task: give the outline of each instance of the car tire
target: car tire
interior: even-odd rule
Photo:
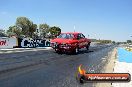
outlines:
[[[90,44],[89,42],[86,47],[86,50],[89,50]]]
[[[62,52],[56,49],[55,48],[55,52],[59,54],[62,54]]]
[[[75,52],[73,53],[77,55],[79,52],[79,48],[77,46],[74,51]]]

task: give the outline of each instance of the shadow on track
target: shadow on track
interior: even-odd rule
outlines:
[[[89,50],[90,51],[86,50],[80,50],[78,54],[81,54],[94,52],[95,51]]]

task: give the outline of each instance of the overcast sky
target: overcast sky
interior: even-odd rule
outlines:
[[[75,30],[75,31],[84,33],[87,37],[89,35],[90,38],[103,39],[109,39],[117,41],[124,41],[128,39],[132,39],[132,29],[132,0],[1,0],[0,5],[0,28],[7,29],[8,29],[9,26],[14,25],[17,17],[22,16],[28,17],[31,20],[36,24],[45,23],[49,24],[51,26],[59,26],[62,30],[62,32],[71,32]]]

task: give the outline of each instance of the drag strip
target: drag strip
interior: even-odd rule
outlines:
[[[8,63],[12,62],[10,65],[15,64],[16,61],[20,61],[20,62],[16,64],[21,64],[27,62],[28,64],[32,61],[34,65],[29,67],[29,66],[12,71],[8,71],[9,75],[8,76],[5,72],[5,75],[3,74],[2,73],[0,77],[4,76],[7,78],[2,79],[1,77],[0,79],[0,83],[1,87],[24,87],[28,85],[28,87],[63,87],[76,87],[81,85],[77,83],[75,77],[75,75],[78,65],[83,64],[87,71],[90,72],[101,72],[104,66],[108,61],[107,62],[108,55],[115,46],[111,45],[99,45],[101,46],[97,46],[91,47],[89,52],[84,51],[86,50],[81,50],[80,54],[78,55],[55,54],[53,50],[49,50],[47,51],[45,50],[37,51],[23,52],[15,54],[16,53],[11,53],[7,55],[4,54],[0,55],[0,61],[4,61],[4,58]],[[95,85],[91,83],[89,84],[82,85],[87,87],[88,85],[90,86]],[[10,60],[9,62],[9,59],[12,59],[12,61]],[[6,62],[4,63],[6,64]],[[36,67],[35,65],[36,63]],[[3,66],[5,66],[4,64]],[[10,64],[7,64],[8,65]],[[39,64],[41,65],[38,65]]]
[[[39,50],[33,51],[35,50],[31,51],[33,50],[28,51],[26,49],[25,52],[8,53],[0,54],[0,71],[8,70],[9,72],[9,68],[11,70],[13,70],[13,68],[17,69],[15,68],[19,69],[19,67],[32,65],[45,62],[46,64],[46,61],[52,61],[58,59],[56,58],[60,58],[67,57],[67,56],[63,54],[64,55],[60,55],[56,54],[53,50]],[[102,45],[97,46],[91,47],[89,52],[93,52],[93,51],[103,48],[107,47],[105,44],[102,48]],[[86,50],[85,52],[85,48],[84,50],[80,52],[80,54],[84,53],[88,53]]]

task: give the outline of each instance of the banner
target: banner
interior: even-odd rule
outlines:
[[[0,48],[12,48],[17,45],[17,39],[15,38],[2,37],[0,37]]]
[[[48,40],[37,39],[27,38],[22,38],[24,39],[18,38],[18,46],[16,47],[25,48],[29,48],[42,47],[50,47],[50,41]]]

